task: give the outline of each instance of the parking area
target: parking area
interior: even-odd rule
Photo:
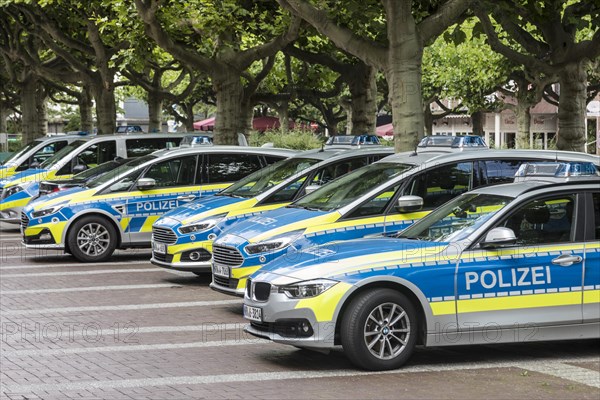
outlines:
[[[597,340],[503,345],[490,345],[449,347],[438,349],[418,349],[406,367],[400,370],[375,373],[357,370],[339,353],[323,354],[271,343],[243,334],[242,301],[210,290],[210,277],[160,269],[149,264],[149,250],[117,251],[108,263],[82,264],[56,251],[31,251],[21,247],[19,230],[13,225],[0,225],[0,310],[1,316],[0,397],[14,399],[51,398],[152,399],[208,398],[212,399],[255,398],[391,398],[538,398],[597,399],[600,395],[600,347]]]

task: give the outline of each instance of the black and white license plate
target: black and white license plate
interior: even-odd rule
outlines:
[[[166,248],[167,248],[166,244],[162,243],[153,242],[152,245],[153,251],[159,254],[166,254]]]
[[[213,265],[213,271],[214,275],[225,277],[229,278],[230,274],[230,271],[228,266],[217,265]]]
[[[244,318],[254,321],[262,322],[262,310],[261,308],[249,306],[244,304],[243,309]]]

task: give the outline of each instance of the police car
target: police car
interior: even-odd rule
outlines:
[[[527,150],[484,150],[478,151],[439,153],[404,153],[391,156],[347,175],[319,189],[286,207],[264,213],[233,224],[213,241],[213,279],[210,287],[227,294],[243,296],[246,278],[271,260],[284,255],[290,250],[296,250],[336,240],[347,240],[384,232],[399,231],[426,215],[435,208],[449,200],[467,191],[480,186],[513,181],[515,172],[522,162],[536,160],[568,160],[591,161],[598,165],[600,161],[598,157],[580,153]],[[410,212],[398,205],[399,197],[407,195],[417,195],[423,199],[424,205],[421,210]]]
[[[357,367],[372,370],[394,369],[406,362],[416,345],[439,346],[553,340],[600,338],[600,179],[594,165],[585,166],[574,174],[571,167],[554,164],[555,176],[569,176],[571,181],[560,183],[544,181],[546,174],[532,176],[532,180],[477,189],[455,198],[394,237],[351,240],[308,249],[272,262],[248,280],[244,302],[244,316],[251,322],[244,330],[256,336],[300,347],[327,349],[340,348]],[[418,208],[421,200],[412,196],[401,200],[407,208]],[[590,176],[580,180],[573,177],[586,173]]]
[[[151,225],[165,212],[206,195],[214,194],[250,173],[296,153],[290,150],[278,149],[247,148],[236,146],[207,146],[201,147],[159,151],[133,160],[86,183],[85,187],[69,189],[44,196],[30,203],[23,211],[21,224],[24,244],[29,248],[62,248],[80,261],[102,261],[108,258],[116,248],[150,247]]]
[[[212,252],[212,240],[231,224],[272,209],[280,208],[301,197],[306,193],[348,172],[369,164],[393,153],[393,149],[388,147],[357,150],[314,150],[301,153],[291,158],[279,162],[246,177],[214,196],[206,197],[173,210],[161,217],[153,226],[153,252],[152,263],[162,267],[199,273],[210,271]]]
[[[70,143],[82,137],[81,135],[63,135],[59,136],[53,136],[36,139],[20,148],[3,161],[0,165],[0,179],[5,179],[9,178],[15,174],[38,166],[47,159],[66,146]]]
[[[141,156],[161,149],[177,147],[186,134],[172,133],[166,134],[120,135],[81,136],[69,143],[39,165],[30,165],[30,168],[0,181],[0,221],[19,224],[22,208],[39,194],[39,182],[45,180],[56,180],[69,179],[74,175],[116,158],[132,158]]]

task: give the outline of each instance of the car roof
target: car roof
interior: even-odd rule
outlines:
[[[576,180],[564,182],[553,182],[533,179],[521,182],[500,184],[482,187],[473,190],[468,193],[481,194],[501,195],[511,197],[517,197],[523,194],[539,189],[547,190],[553,188],[596,188],[600,187],[600,178],[596,179],[589,179]]]
[[[588,161],[600,166],[600,156],[592,155],[584,153],[567,151],[535,150],[513,149],[508,150],[500,149],[480,149],[479,151],[459,152],[445,152],[442,150],[434,152],[419,153],[409,152],[399,153],[385,158],[378,162],[392,162],[418,164],[428,161],[441,163],[465,160],[494,159],[521,159],[525,157],[537,158],[551,160]]]
[[[303,151],[295,155],[293,158],[299,158],[308,157],[320,160],[326,160],[334,157],[337,159],[349,158],[364,155],[389,155],[393,153],[393,147],[374,147],[354,148],[344,147],[342,148],[316,149]]]
[[[279,148],[265,147],[238,146],[228,145],[214,145],[212,146],[180,147],[169,149],[165,149],[159,150],[153,153],[152,154],[158,157],[169,156],[204,153],[217,153],[225,151],[232,153],[250,153],[266,155],[279,155],[289,157],[299,153],[295,150]]]

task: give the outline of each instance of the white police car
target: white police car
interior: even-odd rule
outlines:
[[[366,239],[336,242],[291,253],[268,264],[248,279],[244,301],[244,315],[251,323],[245,330],[253,335],[300,347],[326,349],[341,348],[354,364],[364,369],[379,370],[398,368],[407,360],[417,344],[430,346],[595,338],[600,338],[600,178],[594,165],[546,165],[523,182],[479,188],[453,199],[394,237]],[[561,178],[570,182],[548,182],[548,168],[554,169],[551,180]],[[407,200],[405,206],[418,208],[419,197]]]

